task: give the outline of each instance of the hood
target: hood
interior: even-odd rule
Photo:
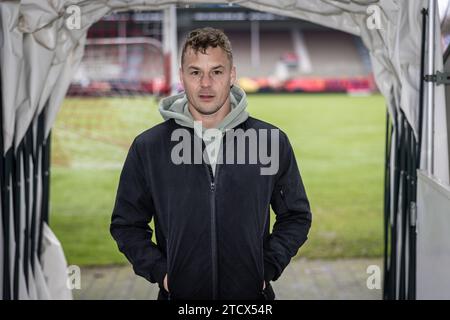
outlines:
[[[188,108],[188,101],[185,93],[183,91],[182,93],[164,98],[160,101],[159,110],[164,120],[173,119],[180,125],[187,127],[194,128],[194,120]],[[246,93],[239,87],[234,84],[230,91],[230,98],[231,110],[219,124],[216,128],[223,132],[236,126],[245,121],[249,115],[246,110],[247,104]],[[205,131],[206,127],[201,129]]]

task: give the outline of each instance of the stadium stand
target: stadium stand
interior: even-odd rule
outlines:
[[[329,77],[342,77],[365,76],[367,73],[364,67],[361,56],[358,51],[352,35],[341,32],[333,31],[309,31],[304,33],[305,40],[310,56],[312,64],[312,76]]]
[[[376,90],[373,79],[368,52],[358,37],[301,21],[284,17],[261,15],[257,12],[242,8],[234,8],[231,13],[227,13],[228,8],[210,8],[207,12],[180,10],[178,14],[178,62],[182,43],[188,31],[201,26],[211,26],[224,30],[231,40],[237,73],[241,85],[250,92],[266,91],[309,92],[329,92],[372,91]],[[165,75],[168,69],[162,51],[162,15],[155,12],[150,13],[119,13],[108,16],[91,27],[82,63],[69,90],[68,95],[164,94],[168,89]],[[252,22],[256,19],[270,19],[258,21],[257,28],[258,41],[254,42],[252,54]]]

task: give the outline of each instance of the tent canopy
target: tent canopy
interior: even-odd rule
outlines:
[[[6,2],[2,7],[2,27],[10,32],[5,34],[1,56],[3,83],[5,87],[3,101],[6,110],[4,143],[6,151],[14,142],[17,147],[33,117],[41,111],[45,103],[49,102],[45,134],[47,136],[76,69],[82,58],[88,28],[105,15],[113,11],[132,10],[154,10],[164,8],[175,2],[169,0],[152,1],[148,0],[76,1],[72,0],[40,1],[23,0]],[[412,1],[396,0],[281,0],[277,1],[261,0],[252,1],[227,1],[249,8],[305,20],[360,36],[370,53],[375,78],[378,88],[386,99],[386,104],[392,118],[396,118],[402,109],[417,138],[419,130],[419,105],[421,34],[421,10],[427,7],[427,1],[423,0]],[[435,142],[440,146],[439,155],[435,156],[435,175],[448,184],[448,161],[447,140],[443,114],[445,114],[443,88],[437,88],[436,97]],[[70,28],[66,22],[71,19],[74,9],[68,8],[75,5],[80,13],[80,28]],[[177,2],[181,6],[199,3],[222,3],[226,1],[181,1]],[[442,51],[439,46],[436,51],[438,56],[437,67],[442,69]],[[440,34],[438,25],[435,33]]]
[[[42,0],[0,1],[0,64],[1,68],[3,152],[10,155],[12,150],[23,162],[41,166],[40,161],[48,151],[46,141],[73,76],[83,56],[87,33],[90,26],[110,12],[129,10],[159,10],[174,4],[184,6],[199,3],[236,3],[244,7],[305,20],[359,36],[369,51],[376,83],[385,98],[394,129],[397,134],[405,129],[400,124],[405,117],[417,140],[423,123],[419,123],[421,72],[421,39],[422,29],[421,10],[428,7],[428,0],[301,0],[197,1],[147,0]],[[433,148],[434,176],[445,184],[449,183],[448,143],[444,91],[443,86],[432,86],[424,95],[434,96],[434,129],[431,140],[437,148]],[[7,197],[1,199],[4,204],[1,208],[9,210],[1,213],[7,224],[1,229],[8,231],[4,236],[11,244],[10,257],[16,250],[12,245],[16,242],[21,243],[22,231],[15,235],[7,217],[15,215],[15,222],[20,220],[10,199],[12,192],[8,189]],[[436,19],[434,39],[430,42],[436,44],[433,68],[442,72],[443,67],[439,19]],[[43,206],[49,200],[41,194],[42,180],[34,181],[39,191],[32,200]],[[33,151],[23,149],[23,142],[28,135],[34,138]],[[69,23],[79,11],[80,21],[76,27]],[[391,143],[391,165],[395,163],[395,143]],[[428,139],[422,139],[420,150],[428,150]],[[48,168],[43,165],[44,171],[35,174],[46,179]],[[426,161],[421,161],[421,168],[431,167]],[[7,175],[5,179],[9,189],[11,176]],[[64,259],[55,259],[50,263],[63,263]],[[394,177],[393,172],[388,178],[393,186]],[[391,206],[392,218],[398,209]],[[23,184],[19,184],[18,190],[23,193]],[[48,237],[52,238],[49,229],[45,229]],[[24,180],[19,171],[18,181]],[[20,207],[22,213],[29,205]],[[51,292],[37,296],[51,296]],[[425,157],[426,152],[421,152],[421,158]]]

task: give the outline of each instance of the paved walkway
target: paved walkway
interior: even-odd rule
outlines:
[[[380,289],[368,289],[366,283],[369,276],[366,272],[368,266],[373,265],[379,266],[382,271],[382,259],[366,259],[324,260],[314,260],[298,259],[290,263],[279,279],[272,284],[278,299],[294,300],[317,299],[381,299],[382,293]],[[153,300],[157,298],[158,286],[148,282],[143,278],[134,274],[131,266],[112,266],[110,267],[91,267],[81,268],[81,290],[73,289],[74,299],[148,299]]]

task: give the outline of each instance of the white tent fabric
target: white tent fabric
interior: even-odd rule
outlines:
[[[47,105],[45,117],[45,137],[48,136],[72,77],[83,56],[84,45],[88,28],[106,14],[113,11],[137,9],[161,9],[178,1],[164,0],[51,0],[41,1],[24,0],[0,2],[1,26],[0,57],[3,92],[3,133],[4,151],[18,147],[30,125]],[[236,2],[246,7],[301,19],[344,31],[360,36],[369,50],[377,86],[386,99],[386,104],[392,118],[398,118],[403,111],[417,138],[419,130],[418,112],[419,104],[421,30],[421,9],[427,7],[427,0],[403,0],[250,0]],[[445,105],[443,89],[436,86],[435,129],[435,143],[440,147],[434,149],[435,176],[445,184],[449,184],[449,175]],[[64,277],[63,270],[66,263],[60,250],[55,254],[43,254],[43,273],[59,282]],[[37,296],[68,298],[68,294],[58,285],[46,281],[47,288],[37,288]],[[70,5],[77,5],[81,12],[80,29],[69,28],[66,23],[69,16],[66,10]],[[436,67],[442,71],[442,49],[438,46],[436,53]],[[180,5],[206,2],[211,3],[222,3],[227,1],[179,1]],[[48,244],[61,248],[55,237],[48,236]],[[34,276],[42,282],[41,274],[37,271]],[[42,189],[35,201],[41,203]],[[55,273],[48,273],[50,266],[56,267]],[[378,18],[380,23],[375,25],[369,21]],[[45,226],[46,235],[51,235],[51,230]],[[426,139],[423,139],[422,150],[426,149]],[[14,237],[10,244],[14,247]],[[55,294],[60,289],[61,296]],[[437,35],[440,30],[437,23]]]
[[[417,201],[418,209],[422,212],[426,212],[427,214],[418,216],[419,239],[417,249],[418,253],[417,268],[417,287],[418,291],[417,298],[422,299],[450,299],[450,279],[448,272],[450,265],[450,233],[448,232],[449,220],[448,212],[450,205],[450,186],[443,185],[431,178],[423,171],[419,171],[418,180],[418,197]]]
[[[441,183],[449,185],[450,184],[449,173],[449,166],[448,149],[447,122],[445,95],[445,85],[435,85],[434,88],[435,101],[434,124],[434,148],[433,165],[434,169],[433,176]],[[435,25],[436,32],[434,41],[436,46],[435,57],[435,69],[442,72],[444,71],[443,62],[443,52],[441,40],[440,20],[436,18]],[[429,94],[427,88],[425,88],[425,95]],[[427,163],[422,169],[428,167]],[[426,143],[423,148],[427,148]]]
[[[43,246],[42,259],[43,263],[42,267],[43,274],[46,281],[49,295],[48,299],[59,300],[72,300],[72,292],[68,285],[67,268],[67,264],[61,244],[47,224],[44,224],[43,241]]]
[[[21,105],[20,96],[24,96],[18,92],[23,91],[23,87],[19,84],[20,75],[22,72],[22,33],[17,28],[17,24],[19,13],[19,5],[15,2],[3,2],[0,7],[2,34],[0,55],[1,75],[2,83],[4,87],[2,94],[3,111],[3,128],[4,150],[8,150],[13,142],[14,131],[15,127],[15,114],[16,106]]]
[[[38,2],[25,0],[20,2],[15,1],[4,7],[9,24],[11,31],[4,42],[2,60],[10,62],[9,69],[2,70],[3,80],[7,78],[4,102],[8,110],[16,110],[20,121],[16,121],[17,129],[16,143],[20,140],[32,116],[50,97],[47,134],[54,120],[71,78],[81,58],[87,29],[106,14],[114,10],[143,9],[161,9],[174,1],[129,0],[125,1],[71,1],[63,0]],[[418,133],[418,120],[420,59],[421,9],[428,6],[425,0],[406,1],[402,0],[366,0],[352,1],[318,0],[278,1],[261,0],[257,1],[238,1],[242,6],[297,18],[309,21],[355,34],[360,36],[370,52],[376,83],[386,99],[391,116],[395,116],[400,108],[404,112],[417,137]],[[440,147],[436,152],[435,176],[445,183],[449,183],[447,141],[445,126],[441,123],[445,118],[442,88],[437,87],[436,98],[436,141]],[[81,11],[81,24],[79,30],[70,30],[64,22],[68,16],[65,9],[71,5],[78,5]],[[367,8],[371,5],[375,7],[373,15],[379,17],[380,29],[368,28],[372,13]],[[11,133],[15,128],[9,128],[9,134],[4,136],[6,148],[11,144]],[[442,52],[437,47],[437,66],[442,66]],[[14,21],[18,22],[19,12],[21,19],[15,28]],[[221,3],[225,2],[212,0],[208,3]],[[189,1],[189,3],[201,3],[206,1]],[[27,70],[25,74],[16,70]],[[20,88],[28,87],[28,92]],[[35,63],[35,59],[39,59],[39,63]]]
[[[34,277],[36,289],[36,298],[42,300],[48,300],[52,296],[51,292],[44,275],[43,267],[38,258],[38,254],[36,250],[33,254],[34,264],[35,268]],[[41,219],[42,192],[42,182],[41,180],[42,174],[41,170],[42,166],[42,148],[36,151],[38,160],[37,164],[38,171],[37,175],[38,179],[36,194],[36,205],[37,209],[36,214],[36,221],[40,221]],[[39,228],[39,224],[36,224],[35,229],[35,237],[34,239],[35,243],[38,243]],[[59,279],[65,275],[63,274],[56,274],[54,275],[50,275],[50,277],[55,277]],[[37,126],[37,120],[33,123]],[[58,295],[53,294],[54,297]]]

